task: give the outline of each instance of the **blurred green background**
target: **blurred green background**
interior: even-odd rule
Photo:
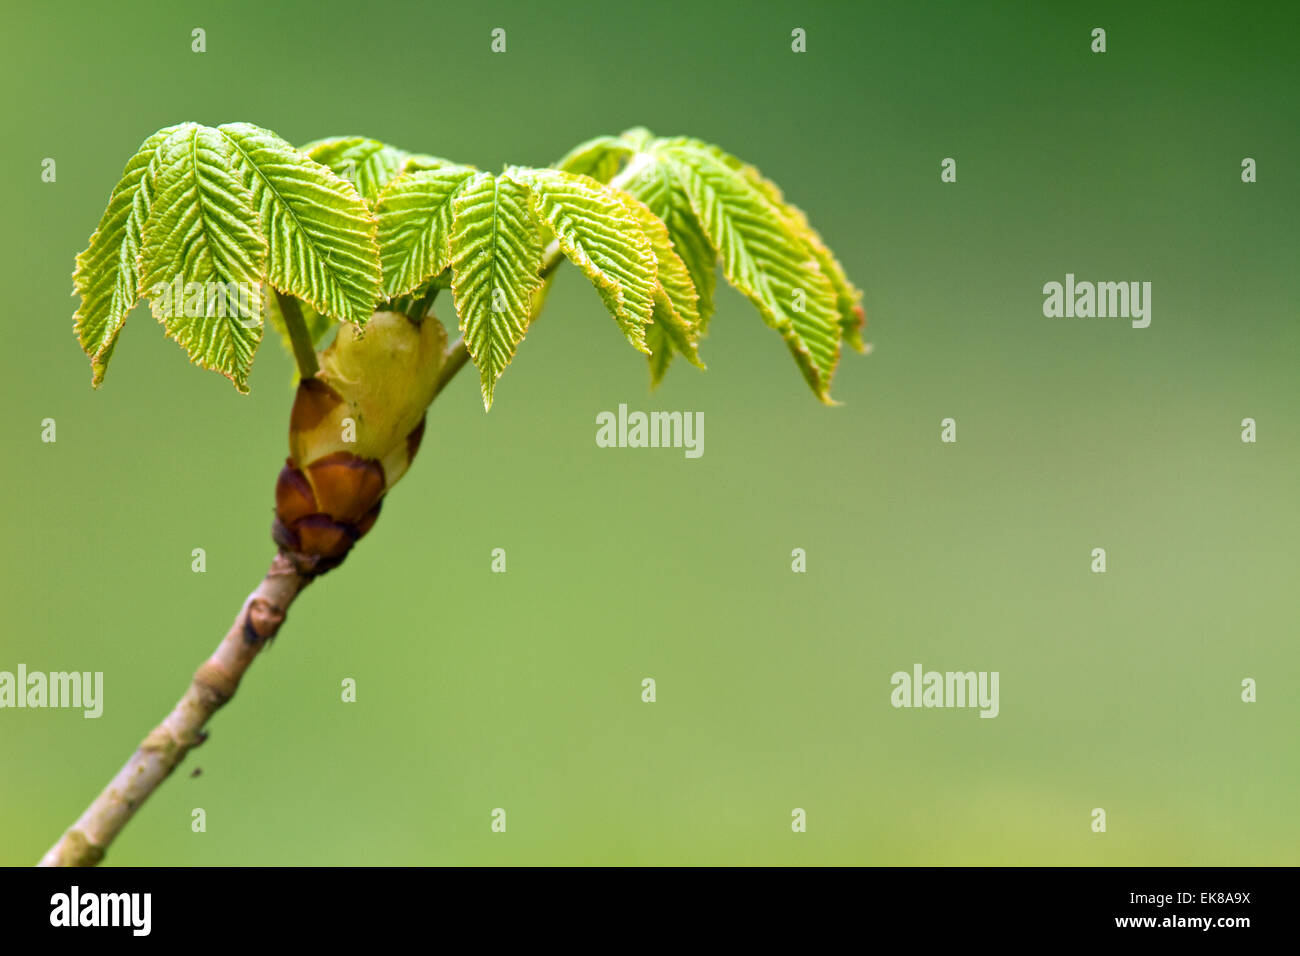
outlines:
[[[0,864],[35,863],[173,703],[267,566],[273,482],[284,455],[292,364],[273,337],[264,341],[248,398],[189,362],[141,307],[128,324],[101,392],[71,333],[70,273],[128,156],[153,129],[181,121],[259,123],[295,142],[354,132],[483,166],[550,163],[583,138],[636,125],[710,139],[762,167],[809,215],[866,293],[872,356],[844,358],[830,410],[809,395],[780,341],[736,293],[721,294],[701,373],[678,364],[658,392],[585,281],[568,269],[485,414],[470,373],[434,404],[421,457],[347,565],[310,587],[211,734],[113,845],[108,864],[1293,864],[1300,863],[1297,432],[1297,19],[1288,4],[931,4],[690,3],[649,5],[170,2],[90,8],[64,3],[9,5],[0,45],[6,105],[1,263],[10,312],[0,366],[6,408],[0,669],[103,670],[106,712],[0,710]],[[938,670],[999,670],[1002,714],[891,708],[889,676],[918,662]],[[595,414],[618,407],[704,411],[705,455],[596,448]],[[1041,286],[1065,277],[1153,282],[1153,323],[1043,318]],[[1108,549],[1108,574],[1089,573],[1091,548]],[[959,443],[940,444],[939,421],[957,419]],[[508,573],[488,572],[493,547],[508,550]],[[958,159],[958,183],[939,182],[942,158]],[[791,548],[807,549],[808,573],[790,573]],[[492,28],[507,29],[508,53],[489,52]],[[492,808],[507,808],[508,833],[490,832]],[[1239,181],[1244,156],[1258,160],[1258,183]],[[1245,416],[1258,420],[1258,444],[1239,441]],[[1258,680],[1258,703],[1240,702],[1242,678]],[[57,183],[40,182],[41,158],[57,159]],[[641,703],[641,678],[657,679],[658,702]],[[1096,26],[1109,31],[1105,55],[1088,50]],[[1090,832],[1092,807],[1109,813],[1105,835]],[[344,677],[358,681],[358,703],[339,701]],[[807,30],[807,54],[790,52],[792,28]],[[39,441],[44,417],[57,419],[57,444]],[[808,811],[808,833],[791,833],[793,807]],[[190,53],[192,28],[207,30],[207,53]],[[193,807],[207,810],[207,833],[190,832]],[[207,573],[190,572],[194,547],[207,549]]]

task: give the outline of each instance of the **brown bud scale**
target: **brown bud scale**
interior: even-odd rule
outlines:
[[[370,530],[378,516],[384,495],[405,474],[424,437],[426,408],[433,397],[445,355],[445,332],[433,316],[417,323],[397,313],[375,313],[362,334],[349,324],[342,327],[330,348],[320,354],[320,375],[299,382],[290,419],[290,454],[276,481],[273,539],[299,572],[310,575],[323,573],[341,563],[354,544]]]

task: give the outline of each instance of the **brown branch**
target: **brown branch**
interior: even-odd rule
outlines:
[[[229,631],[215,651],[196,671],[192,683],[166,719],[149,733],[121,770],[74,824],[40,861],[40,866],[93,866],[101,860],[111,842],[157,787],[179,765],[187,753],[205,740],[204,726],[212,715],[233,696],[243,675],[261,649],[277,633],[292,602],[311,579],[299,573],[282,554],[277,554],[261,584],[249,595]]]

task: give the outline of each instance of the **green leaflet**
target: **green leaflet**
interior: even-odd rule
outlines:
[[[701,369],[705,367],[698,354],[699,321],[698,294],[685,264],[675,251],[666,225],[644,204],[628,194],[622,194],[622,200],[650,242],[656,262],[656,283],[653,324],[646,334],[646,342],[651,351],[649,358],[653,385],[657,385],[666,372],[674,349],[686,356],[689,361]]]
[[[241,123],[216,129],[183,123],[150,136],[130,161],[88,249],[78,257],[73,285],[83,298],[74,320],[79,341],[92,360],[93,383],[99,385],[126,315],[144,291],[157,287],[161,300],[153,306],[168,333],[186,348],[194,362],[226,373],[241,391],[246,389],[248,367],[261,336],[258,302],[262,280],[296,296],[322,315],[364,323],[378,299],[380,272],[373,215],[354,188],[268,131]],[[208,286],[203,296],[184,289],[195,282]]]
[[[673,356],[673,348],[664,324],[657,321],[646,330],[646,342],[652,353],[647,357],[650,373],[652,389],[657,387],[661,382],[666,374]]]
[[[315,141],[300,148],[312,159],[329,168],[338,176],[352,183],[367,201],[374,202],[384,187],[403,170],[409,157],[405,151],[365,137],[354,136],[330,138]]]
[[[510,362],[530,320],[533,296],[541,284],[539,272],[543,252],[530,208],[528,189],[509,178],[479,172],[453,200],[453,227],[452,290],[466,347],[480,373],[485,408],[491,407],[495,383]]]
[[[476,172],[469,167],[446,165],[439,168],[406,172],[392,180],[383,190],[376,205],[379,244],[385,296],[392,298],[409,293],[421,286],[427,279],[440,273],[450,264],[452,256],[453,199],[473,178]]]
[[[277,288],[293,295],[326,315],[361,325],[368,319],[380,294],[380,270],[375,222],[368,206],[352,185],[302,154],[271,132],[246,124],[227,124],[218,129],[231,145],[237,166],[255,200],[260,228],[268,246],[268,281]]]
[[[243,391],[262,332],[258,306],[284,335],[277,304],[262,285],[299,300],[313,342],[320,342],[337,319],[362,325],[380,302],[411,309],[434,288],[451,286],[468,349],[480,372],[486,406],[542,300],[542,244],[549,240],[592,281],[626,338],[649,357],[653,382],[659,382],[676,352],[703,368],[697,348],[713,310],[718,260],[728,281],[755,303],[767,323],[779,330],[815,393],[826,402],[842,339],[861,350],[862,296],[804,214],[754,168],[709,144],[686,138],[660,139],[641,128],[595,138],[574,149],[552,170],[509,168],[500,177],[358,136],[315,141],[300,152],[269,131],[243,123],[209,128],[186,123],[154,133],[129,161],[86,251],[78,256],[73,286],[82,299],[73,319],[79,342],[92,360],[93,384],[99,385],[127,314],[143,293],[150,294],[155,314],[196,363],[223,372]]]
[[[779,330],[814,393],[829,403],[829,384],[838,360],[841,338],[860,351],[864,349],[860,333],[864,321],[860,291],[849,282],[846,273],[801,211],[783,198],[777,187],[748,165],[709,144],[687,138],[659,139],[640,127],[616,137],[596,137],[574,150],[557,165],[604,179],[645,203],[667,228],[675,251],[687,268],[699,298],[699,335],[705,333],[712,311],[717,258],[722,257],[725,278],[757,306],[766,322]],[[662,366],[655,362],[651,374],[662,375]],[[667,328],[651,338],[667,338]]]
[[[786,200],[776,184],[762,176],[757,168],[717,150],[721,158],[758,188],[763,194],[787,219],[790,230],[802,238],[811,250],[822,272],[827,276],[835,290],[842,334],[845,341],[858,352],[865,352],[866,348],[860,334],[865,324],[865,313],[861,305],[863,293],[851,283],[842,267],[820,235],[811,225],[803,211]]]
[[[646,159],[638,163],[639,171],[625,187],[629,194],[643,202],[666,226],[675,251],[686,266],[698,296],[699,325],[700,335],[705,334],[714,308],[718,254],[702,230],[683,187],[675,178],[669,165]]]
[[[820,269],[806,241],[790,231],[788,221],[760,190],[711,152],[680,142],[659,146],[657,152],[671,167],[675,178],[681,183],[705,235],[720,254],[726,279],[754,303],[767,323],[780,332],[811,388],[822,401],[830,404],[829,384],[839,358],[841,329],[835,289]]]
[[[644,328],[652,322],[657,284],[655,254],[637,219],[619,195],[591,179],[555,170],[513,169],[506,175],[529,188],[534,214],[549,227],[562,251],[592,282],[629,342],[637,349],[648,354]]]
[[[617,171],[623,160],[632,154],[633,149],[621,139],[610,136],[600,136],[577,146],[555,164],[556,169],[574,174],[587,176],[601,183],[608,183]]]
[[[686,266],[698,297],[699,331],[703,335],[713,312],[716,280],[717,253],[701,229],[687,195],[672,174],[671,166],[649,151],[653,139],[647,130],[637,128],[626,132],[620,138],[602,137],[585,145],[591,157],[584,161],[607,177],[606,181],[644,203],[666,226],[675,252]],[[616,163],[629,156],[628,165],[615,177]]]
[[[159,147],[174,133],[193,124],[181,124],[160,130],[147,138],[127,164],[86,250],[77,256],[74,274],[74,290],[83,300],[74,314],[74,330],[83,349],[92,360],[92,386],[100,385],[126,317],[140,298],[138,260],[143,230],[153,199],[152,179]]]
[[[323,139],[307,144],[301,148],[312,159],[328,167],[337,175],[351,182],[368,202],[374,203],[385,188],[401,173],[417,170],[430,170],[455,164],[439,157],[411,153],[366,137],[352,136]]]
[[[159,150],[159,169],[154,181],[155,197],[145,228],[140,260],[142,289],[149,295],[154,315],[197,364],[228,376],[240,392],[247,392],[247,376],[261,336],[261,280],[266,267],[267,244],[257,230],[252,194],[238,176],[227,141],[215,130],[193,125],[171,135]]]

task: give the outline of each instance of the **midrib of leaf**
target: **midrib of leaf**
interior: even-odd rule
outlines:
[[[207,248],[211,250],[213,246],[208,220],[207,207],[204,196],[204,191],[200,185],[197,142],[199,138],[196,133],[190,137],[190,162],[194,177],[195,185],[194,195],[204,242]]]
[[[497,248],[500,234],[497,227],[498,223],[499,197],[500,183],[499,178],[493,176],[492,226],[492,245],[491,274],[492,282],[489,288],[489,298],[491,298],[493,291],[500,287],[498,283],[498,264],[500,260]]]
[[[490,409],[495,383],[510,362],[527,329],[534,297],[541,280],[538,272],[541,257],[540,238],[529,206],[527,189],[519,183],[485,173],[459,196],[453,227],[452,288],[462,329],[470,354],[479,370],[485,406]],[[519,222],[509,222],[503,197],[507,184],[512,188],[512,205],[518,207]],[[502,310],[493,310],[494,291],[499,289],[504,299]],[[516,241],[520,248],[511,256],[508,242]]]
[[[298,232],[305,237],[312,246],[316,249],[316,243],[312,242],[309,234],[295,211],[262,170],[260,164],[256,163],[241,146],[223,131],[218,130],[244,160],[249,168],[260,178],[266,187],[271,192],[293,220]],[[329,261],[327,255],[321,256]]]
[[[494,175],[493,184],[491,246],[491,283],[488,289],[488,303],[489,315],[492,314],[492,303],[495,289],[501,288],[499,271],[500,259],[498,246],[501,240],[501,235],[498,229],[499,199],[500,193],[500,179]],[[509,360],[508,356],[501,364],[501,368],[497,372],[498,377],[504,369]],[[495,344],[489,337],[487,345],[489,351],[493,351]],[[491,330],[491,318],[485,324],[488,330]]]

